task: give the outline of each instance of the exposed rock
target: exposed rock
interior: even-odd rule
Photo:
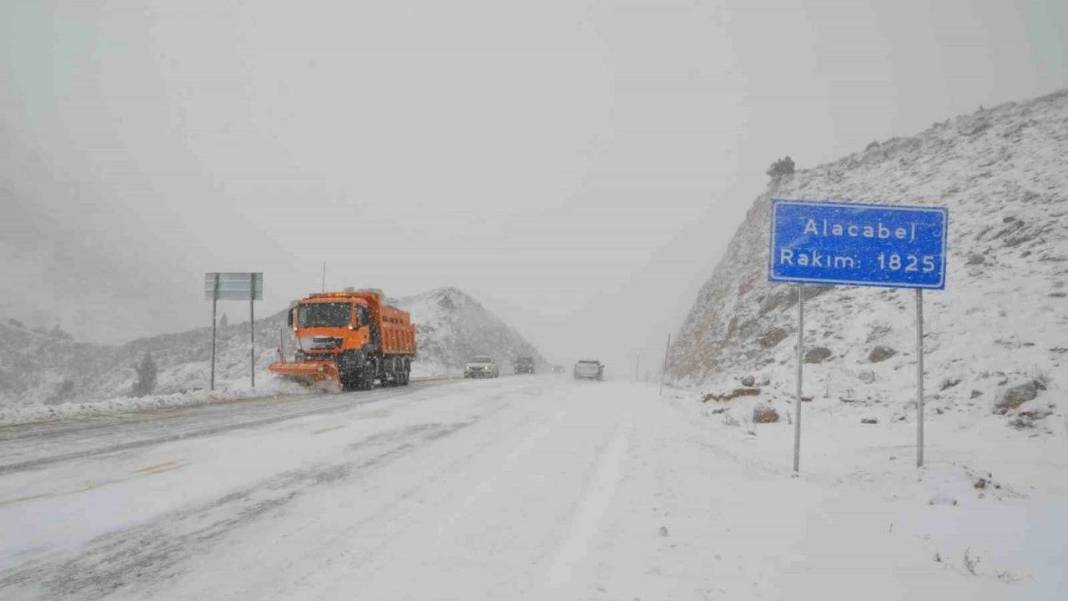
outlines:
[[[929,505],[949,505],[956,506],[959,502],[955,499],[943,493],[937,494],[929,500]]]
[[[858,379],[867,384],[870,384],[874,382],[876,378],[876,373],[872,370],[863,370],[858,373]]]
[[[870,330],[866,338],[865,342],[870,343],[881,338],[890,332],[892,328],[889,324],[883,323],[878,323],[872,325]]]
[[[1035,428],[1035,420],[1025,415],[1018,415],[1009,421],[1009,425],[1014,428],[1020,430]]]
[[[815,347],[806,351],[804,355],[804,363],[811,364],[817,364],[822,362],[829,358],[833,355],[832,351],[828,348],[824,347]]]
[[[1046,389],[1045,382],[1040,379],[1035,379],[1008,388],[1002,391],[994,405],[994,413],[999,414],[1004,414],[1037,397],[1039,391]]]
[[[761,390],[760,388],[754,388],[742,387],[722,394],[710,393],[705,394],[702,399],[702,402],[714,401],[721,402],[728,401],[740,396],[755,396],[760,394]]]
[[[861,424],[876,424],[878,423],[878,419],[876,418],[865,418],[861,419]]]
[[[757,339],[757,342],[761,347],[766,349],[771,348],[777,345],[789,335],[787,331],[783,328],[772,328],[766,332]]]
[[[877,345],[869,352],[868,361],[872,363],[876,363],[884,361],[892,357],[897,354],[896,350],[888,346],[882,345]]]
[[[946,378],[941,382],[940,386],[940,390],[946,390],[957,385],[961,382],[961,378]]]
[[[748,376],[744,376],[740,379],[740,383],[745,387],[753,387],[755,384],[755,377],[751,375],[746,375]]]
[[[985,259],[984,255],[977,253],[970,253],[966,262],[967,265],[980,265],[985,263]]]
[[[1039,408],[1019,412],[1019,416],[1035,421],[1043,419],[1051,415],[1052,413],[1051,409]]]
[[[755,423],[774,423],[779,421],[780,417],[777,411],[773,408],[766,405],[758,405],[754,407],[752,421]]]

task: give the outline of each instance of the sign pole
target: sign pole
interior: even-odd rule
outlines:
[[[217,304],[219,288],[219,273],[214,274],[214,280],[212,304],[212,334],[211,361],[210,390],[214,391],[216,348],[216,321]]]
[[[250,377],[251,387],[255,389],[255,347],[254,318],[254,304],[256,285],[256,273],[250,273],[250,293],[249,298],[250,320]]]
[[[794,445],[793,468],[795,474],[799,472],[800,438],[801,434],[801,414],[803,371],[803,343],[804,319],[802,285],[797,285],[798,299],[798,329],[797,352],[797,368],[794,430]]]
[[[917,467],[922,467],[924,463],[924,399],[923,386],[924,382],[923,331],[923,302],[922,289],[917,288],[915,297],[916,301],[916,313],[917,335],[916,342],[917,364],[917,390],[916,394],[917,410]]]

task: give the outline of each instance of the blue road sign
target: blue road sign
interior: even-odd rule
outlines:
[[[813,202],[773,199],[769,267],[769,281],[784,282],[937,289],[944,289],[948,213],[946,208],[827,202]]]

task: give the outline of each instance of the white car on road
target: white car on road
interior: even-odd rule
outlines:
[[[488,356],[476,356],[465,364],[464,375],[465,378],[495,378],[499,377],[499,368],[494,359]]]

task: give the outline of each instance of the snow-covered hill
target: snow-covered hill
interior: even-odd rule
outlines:
[[[183,332],[138,339],[122,345],[105,345],[77,342],[62,329],[32,329],[14,319],[0,324],[0,423],[6,410],[28,410],[59,405],[90,402],[131,395],[138,378],[135,366],[148,354],[159,368],[154,395],[189,394],[207,389],[211,354],[209,327]],[[541,355],[513,329],[466,294],[456,288],[441,288],[392,302],[410,311],[416,324],[419,356],[412,370],[419,376],[455,374],[472,354],[490,354],[507,366],[517,355]],[[216,389],[231,394],[248,394],[249,362],[248,321],[217,328]],[[256,320],[256,381],[258,392],[301,389],[270,375],[266,366],[277,359],[280,342],[288,355],[295,346],[285,324],[285,311]]]
[[[1008,414],[1019,425],[1047,424],[1057,420],[1038,420],[1051,411],[1062,412],[1068,357],[1068,90],[1033,100],[1003,105],[938,123],[918,135],[877,143],[835,162],[785,176],[757,198],[709,281],[704,285],[670,352],[670,376],[678,383],[711,392],[726,391],[751,376],[766,403],[789,398],[794,387],[797,288],[767,282],[770,197],[948,206],[950,221],[947,289],[925,293],[927,397],[936,416],[946,411],[989,413],[998,400],[1034,398]],[[907,290],[838,287],[805,287],[805,345],[809,351],[805,391],[824,407],[863,406],[903,419],[914,385],[914,291]]]
[[[413,320],[416,324],[419,349],[419,361],[412,369],[421,372],[456,372],[462,370],[464,362],[474,355],[490,355],[501,365],[503,373],[508,373],[512,361],[519,356],[530,356],[542,363],[541,354],[514,329],[460,289],[445,287],[428,291],[417,295],[391,300],[393,304],[410,312]]]

